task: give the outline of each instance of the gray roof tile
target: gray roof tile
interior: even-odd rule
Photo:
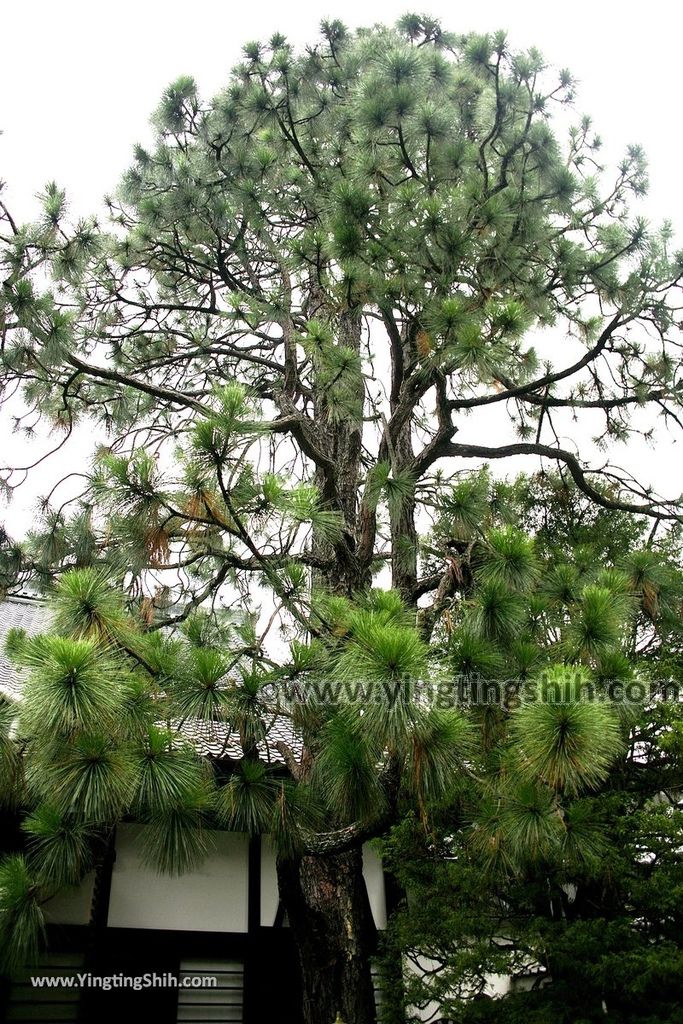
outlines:
[[[226,723],[193,719],[189,719],[179,723],[172,723],[174,727],[193,743],[200,753],[206,756],[233,760],[241,758],[242,752],[238,733],[231,731]],[[280,741],[286,743],[298,759],[301,754],[301,741],[294,731],[289,719],[281,715],[272,718],[268,725],[265,739],[258,744],[259,755],[265,763],[282,765],[284,761],[282,754],[277,750],[275,744]]]
[[[45,630],[49,621],[49,611],[45,604],[36,599],[23,597],[8,597],[0,603],[0,696],[15,701],[20,698],[23,673],[9,659],[4,651],[5,641],[8,633],[13,629],[24,629],[28,635],[35,635]]]
[[[16,628],[24,629],[29,635],[34,635],[49,628],[50,613],[46,605],[34,599],[19,597],[7,597],[0,605],[0,696],[15,701],[20,700],[24,673],[13,665],[4,653],[5,638],[10,630]],[[189,719],[173,725],[193,744],[202,755],[235,760],[241,758],[242,752],[238,734],[232,731],[227,723],[194,719]],[[282,715],[272,715],[265,739],[258,745],[261,758],[268,764],[284,764],[284,759],[274,745],[279,741],[284,741],[293,751],[296,757],[301,757],[301,742],[294,732],[290,720]]]

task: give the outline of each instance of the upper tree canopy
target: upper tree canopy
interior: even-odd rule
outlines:
[[[181,78],[166,91],[154,118],[153,146],[138,148],[117,196],[108,200],[112,223],[106,231],[94,220],[67,227],[65,193],[50,185],[39,224],[18,228],[5,208],[3,373],[8,382],[20,381],[33,412],[67,429],[86,413],[107,427],[116,453],[182,446],[186,456],[185,476],[170,498],[162,493],[152,463],[105,463],[107,500],[123,489],[152,506],[157,532],[143,538],[139,562],[161,560],[175,540],[196,548],[204,531],[207,557],[232,556],[231,570],[258,566],[251,546],[258,534],[261,558],[298,551],[288,532],[263,536],[263,512],[283,510],[283,495],[242,473],[239,494],[233,469],[256,443],[276,472],[288,466],[299,480],[315,479],[318,490],[289,495],[290,519],[307,522],[325,510],[339,517],[306,558],[326,575],[340,566],[351,587],[368,585],[373,555],[391,556],[395,583],[411,601],[418,596],[414,525],[415,483],[454,456],[498,459],[513,454],[544,455],[560,464],[596,501],[674,518],[678,512],[624,475],[591,473],[591,456],[560,440],[568,410],[579,415],[586,435],[621,442],[634,430],[651,432],[655,413],[680,426],[676,298],[683,257],[668,254],[669,230],[655,232],[629,212],[628,201],[647,187],[643,155],[632,147],[610,180],[597,164],[599,143],[585,117],[560,140],[551,123],[573,100],[572,76],[547,69],[539,52],[513,53],[503,36],[451,36],[427,18],[409,15],[394,29],[378,27],[351,33],[339,21],[322,23],[322,42],[297,54],[282,35],[247,46],[224,91],[207,104],[190,78]],[[50,544],[67,555],[75,546],[53,516]],[[55,283],[46,295],[31,275],[46,259]],[[509,420],[470,417],[494,407],[508,412]]]

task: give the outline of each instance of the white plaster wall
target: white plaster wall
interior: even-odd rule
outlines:
[[[485,994],[493,998],[502,998],[511,990],[510,977],[506,975],[491,974],[486,976],[486,983]],[[432,971],[440,965],[438,961],[425,956],[419,956],[416,963],[408,958],[404,958],[404,968],[409,972],[419,975]],[[415,1019],[426,1022],[431,1022],[440,1016],[440,1004],[433,1000],[423,1007],[416,1007],[412,1006],[408,1008]]]
[[[94,872],[90,872],[78,886],[65,888],[44,904],[43,909],[47,923],[62,924],[85,925],[89,923],[94,879]]]
[[[113,927],[146,928],[181,930],[246,932],[247,928],[248,870],[248,839],[246,835],[223,832],[212,832],[214,848],[198,868],[179,877],[161,875],[143,863],[140,857],[140,842],[144,825],[122,825],[117,829],[116,858],[113,871],[108,926]],[[278,894],[274,847],[268,837],[263,837],[261,867],[261,926],[272,927],[278,908]],[[375,923],[378,928],[386,928],[386,914],[384,882],[381,860],[370,844],[363,847],[363,872]],[[74,918],[79,911],[75,905],[62,911],[73,916],[59,920],[70,923],[86,923],[88,918],[89,898],[83,922]]]
[[[437,1001],[432,1001],[423,1007],[417,1007],[411,1006],[407,1009],[415,1019],[426,1022],[435,1020],[439,1013],[440,1005]],[[404,959],[404,968],[409,972],[419,975],[425,972],[432,970],[438,966],[437,961],[427,957],[419,957],[417,965],[413,960]]]
[[[139,842],[144,826],[124,825],[117,830],[116,859],[113,872],[108,926],[117,927],[226,932],[247,932],[247,891],[248,839],[246,835],[223,832],[212,832],[212,850],[198,868],[179,877],[161,875],[141,861]]]
[[[486,994],[494,998],[499,998],[505,995],[510,991],[511,985],[511,980],[509,975],[491,974],[487,976],[487,983]]]

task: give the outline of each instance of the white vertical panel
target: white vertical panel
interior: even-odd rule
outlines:
[[[64,888],[55,896],[44,904],[43,908],[47,923],[85,925],[89,923],[95,873],[91,871],[78,886]]]
[[[385,890],[383,869],[381,860],[371,844],[367,843],[363,846],[363,873],[376,928],[382,929],[386,928],[387,919]]]
[[[279,897],[276,867],[276,852],[273,842],[269,837],[263,835],[261,846],[261,918],[260,922],[262,927],[273,927],[279,904]]]

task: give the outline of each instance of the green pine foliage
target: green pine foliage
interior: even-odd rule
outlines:
[[[405,972],[403,992],[390,986],[383,1021],[419,1020],[418,1011],[435,1000],[446,1018],[465,1024],[520,1024],[524,1022],[628,1021],[640,1024],[678,1020],[680,998],[682,881],[680,791],[683,778],[681,705],[674,695],[681,678],[680,589],[683,571],[677,530],[654,544],[647,524],[589,506],[558,479],[544,477],[505,485],[505,520],[501,523],[496,483],[483,475],[477,488],[462,488],[461,495],[490,495],[485,509],[463,534],[463,518],[454,526],[449,497],[436,532],[457,541],[462,561],[458,589],[472,600],[491,585],[480,569],[502,536],[509,537],[511,515],[535,528],[515,540],[515,551],[535,551],[533,589],[508,587],[534,616],[533,638],[520,651],[502,634],[486,637],[472,633],[471,606],[456,593],[432,633],[432,644],[452,659],[478,740],[468,761],[468,784],[431,804],[428,820],[411,811],[380,844],[383,857],[404,888],[404,899],[383,940],[383,965],[390,973],[399,954],[430,970]],[[495,974],[512,978],[506,998],[493,998],[491,982]],[[490,704],[479,706],[484,681]],[[680,609],[676,622],[664,607]]]
[[[655,413],[673,429],[681,423],[677,297],[683,266],[667,227],[649,227],[634,208],[647,186],[645,156],[631,146],[611,177],[588,117],[563,131],[553,112],[571,112],[575,82],[532,49],[516,53],[503,33],[456,35],[427,16],[408,14],[395,25],[350,31],[339,21],[323,22],[318,43],[299,51],[282,34],[246,45],[222,92],[206,101],[189,75],[168,86],[155,113],[150,145],[138,147],[102,218],[71,222],[65,190],[47,185],[34,224],[18,226],[0,203],[3,338],[0,392],[27,405],[15,427],[35,434],[39,416],[59,451],[73,429],[106,436],[72,502],[57,489],[43,499],[37,524],[19,545],[0,532],[0,592],[29,583],[50,597],[52,621],[43,637],[11,636],[8,651],[27,672],[24,705],[0,716],[0,799],[25,822],[25,861],[13,854],[0,865],[0,930],[15,959],[34,954],[44,903],[64,882],[80,877],[124,819],[142,825],[142,855],[161,870],[176,874],[199,864],[217,827],[272,835],[286,902],[296,890],[308,913],[290,913],[311,1024],[328,1024],[343,1005],[357,1021],[369,1019],[371,924],[359,901],[323,901],[313,865],[324,863],[335,886],[361,887],[359,848],[368,837],[384,836],[387,861],[406,886],[407,904],[388,933],[398,1014],[436,997],[453,1020],[622,1020],[627,961],[655,1015],[670,1010],[655,970],[670,986],[677,960],[680,721],[674,702],[648,698],[654,680],[680,677],[680,500],[663,500],[590,449],[563,448],[562,436],[592,437],[599,450],[653,434]],[[551,983],[492,1005],[484,996],[487,973],[518,973],[539,962]],[[510,480],[489,468],[512,456],[533,458],[534,476]],[[428,979],[398,970],[403,958],[423,954],[439,966]],[[320,919],[339,945],[330,952],[301,932]],[[613,684],[645,686],[645,700],[621,701]],[[326,989],[317,982],[332,960],[341,965]],[[278,720],[291,743],[269,734]]]
[[[31,874],[24,858],[20,854],[6,857],[0,865],[0,964],[3,972],[10,973],[35,957],[45,933],[44,917],[40,907],[39,888]]]

